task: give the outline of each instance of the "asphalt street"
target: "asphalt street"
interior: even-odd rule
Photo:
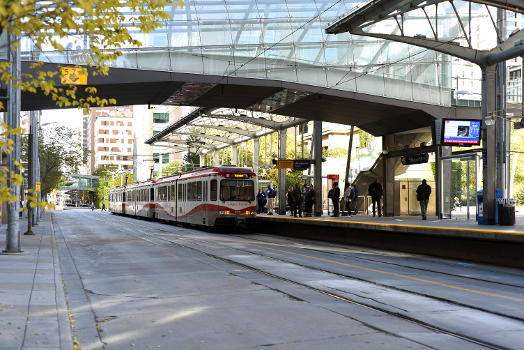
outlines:
[[[53,212],[51,226],[56,238],[66,300],[73,326],[73,335],[82,349],[257,349],[522,349],[524,345],[524,272],[519,270],[392,252],[251,233],[203,231],[193,227],[184,227],[114,215],[110,213],[83,209]]]

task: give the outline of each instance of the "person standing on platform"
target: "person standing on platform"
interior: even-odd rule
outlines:
[[[301,216],[302,218],[302,206],[303,198],[301,190],[299,185],[296,185],[294,190],[293,192],[295,203],[295,211],[294,216],[296,217],[297,212],[300,218]]]
[[[431,192],[431,188],[427,183],[425,179],[422,179],[422,184],[418,186],[416,191],[417,195],[417,200],[419,201],[421,210],[422,220],[427,220],[427,207],[429,200],[429,199]]]
[[[333,204],[333,217],[338,217],[340,214],[339,206],[340,200],[340,189],[338,186],[338,182],[334,182],[332,186],[333,186],[331,190],[330,190],[332,202]],[[329,193],[328,196],[329,198]]]
[[[372,197],[372,201],[373,217],[375,217],[376,211],[376,205],[378,208],[378,214],[380,218],[382,216],[381,199],[383,192],[381,184],[378,181],[378,177],[377,179],[376,177],[375,182],[371,183],[369,187],[368,188],[368,194]]]
[[[296,216],[295,202],[294,197],[294,191],[293,186],[289,186],[288,192],[287,195],[287,200],[288,204],[291,214],[292,215]]]
[[[358,211],[357,207],[359,195],[359,191],[355,184],[353,184],[352,187],[352,192],[353,196],[351,199],[351,209],[355,216],[358,212]]]
[[[306,216],[312,216],[313,211],[313,207],[315,199],[315,191],[313,185],[308,185],[307,188],[305,195],[305,210]]]
[[[352,189],[349,183],[347,182],[345,185],[344,197],[344,201],[345,205],[344,209],[347,213],[347,216],[351,216],[351,197]]]
[[[265,212],[266,196],[266,195],[262,188],[259,188],[259,191],[257,195],[257,212],[258,214],[263,213]]]
[[[267,202],[268,206],[267,213],[269,215],[273,215],[274,205],[274,198],[276,197],[276,193],[271,184],[269,184],[267,190]]]

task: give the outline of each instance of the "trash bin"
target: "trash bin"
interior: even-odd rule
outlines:
[[[497,224],[498,222],[499,212],[498,208],[499,209],[498,205],[495,205],[495,219],[494,217],[495,222],[487,222],[487,220],[484,220],[483,215],[483,191],[481,190],[482,191],[477,191],[477,213],[476,217],[478,224],[482,225],[485,224],[485,225],[492,224]],[[501,199],[502,199],[503,195],[503,191],[500,189],[496,189],[496,200]]]
[[[502,199],[497,199],[498,215],[498,225],[515,225],[515,211],[516,199],[512,198],[504,198]]]

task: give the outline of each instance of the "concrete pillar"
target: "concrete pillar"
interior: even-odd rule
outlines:
[[[278,169],[278,187],[279,209],[279,214],[285,215],[286,209],[286,195],[287,191],[286,186],[286,169]],[[279,139],[278,146],[278,159],[282,160],[287,158],[286,157],[287,129],[283,130],[278,130],[278,141]]]
[[[253,155],[252,156],[252,166],[254,173],[258,175],[259,170],[259,166],[260,146],[260,138],[254,138],[252,141],[253,148],[252,151]]]
[[[214,150],[212,154],[212,165],[215,166],[216,166],[220,165],[219,160],[219,151],[215,150]]]
[[[322,196],[323,192],[322,183],[322,121],[314,121],[313,137],[312,146],[313,144],[314,167],[314,185],[315,193],[314,216],[321,216],[323,213]]]
[[[238,165],[238,149],[236,145],[232,145],[231,148],[231,164],[234,165]]]
[[[440,157],[448,157],[452,155],[452,148],[448,146],[440,146],[438,149],[436,165],[436,188],[437,214],[440,219],[450,218],[452,202],[451,193],[452,175],[452,159],[440,159]]]
[[[496,115],[496,66],[495,65],[482,68],[482,101],[481,110],[483,120],[482,131],[483,148],[482,146],[483,168],[483,219],[485,224],[495,224],[495,204],[496,196],[495,198],[497,168],[496,153],[497,148],[496,141],[496,130],[495,125],[486,125],[485,121],[488,116]]]
[[[13,183],[8,175],[7,185],[9,189],[17,198],[14,202],[7,204],[7,210],[8,220],[6,236],[6,248],[3,252],[10,253],[17,253],[21,252],[19,224],[19,212],[20,206],[19,201],[21,197],[20,186]],[[13,82],[8,82],[7,123],[11,128],[16,128],[20,126],[20,117],[21,95],[20,91]],[[10,35],[9,40],[10,45],[8,50],[9,60],[11,63],[11,73],[16,79],[20,79],[21,71],[20,47],[13,44],[18,41],[14,35]],[[13,140],[13,151],[8,155],[7,160],[8,171],[12,175],[20,173],[14,162],[20,160],[21,152],[20,135],[9,135],[9,139]]]
[[[383,177],[382,181],[383,189],[383,216],[394,216],[395,202],[396,199],[394,182],[395,180],[395,170],[398,158],[394,157],[388,157],[386,152],[393,150],[395,146],[395,139],[394,135],[388,135],[382,137],[383,147],[383,151],[387,151],[385,152],[383,154]]]

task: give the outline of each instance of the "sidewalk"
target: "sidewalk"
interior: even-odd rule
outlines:
[[[0,350],[26,349],[73,349],[71,330],[63,289],[60,264],[54,238],[49,214],[45,214],[39,225],[33,228],[36,236],[24,236],[27,226],[27,220],[25,216],[20,221],[21,245],[23,252],[19,254],[0,254]],[[0,251],[5,249],[5,242],[7,225],[2,225],[0,232]]]

